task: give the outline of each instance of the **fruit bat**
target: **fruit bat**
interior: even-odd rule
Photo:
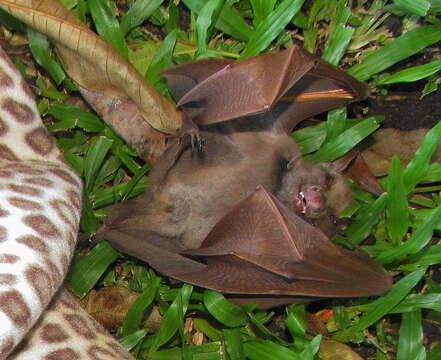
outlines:
[[[188,121],[187,128],[195,128],[205,144],[202,151],[194,151],[192,137],[184,137],[170,145],[154,165],[150,175],[148,191],[138,199],[113,206],[105,225],[98,232],[98,236],[109,240],[114,247],[147,262],[158,271],[172,278],[237,296],[251,296],[244,301],[254,301],[264,307],[297,301],[300,297],[347,297],[380,294],[390,287],[391,281],[384,269],[366,256],[337,247],[327,236],[332,233],[334,217],[351,202],[350,191],[344,179],[333,166],[312,165],[305,161],[290,136],[293,127],[303,119],[368,95],[367,87],[341,70],[310,54],[297,45],[288,50],[261,55],[241,61],[212,58],[178,66],[165,72],[171,92]]]

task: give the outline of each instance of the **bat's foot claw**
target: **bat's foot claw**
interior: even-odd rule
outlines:
[[[204,147],[206,143],[206,140],[200,136],[200,134],[199,133],[191,137],[192,151],[194,152],[195,149],[200,153],[204,151]]]
[[[181,135],[179,139],[179,145],[186,141],[183,140],[189,138],[192,150],[192,152],[198,151],[199,152],[203,152],[206,141],[200,136],[199,129],[196,124],[189,119],[185,117],[183,121],[183,125],[181,131]]]

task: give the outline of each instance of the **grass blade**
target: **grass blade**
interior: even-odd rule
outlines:
[[[303,128],[292,133],[292,136],[295,141],[304,155],[312,152],[318,150],[326,138],[327,134],[328,127],[327,122],[322,122],[316,125]]]
[[[78,261],[74,262],[68,276],[69,285],[78,297],[82,297],[91,290],[104,273],[110,264],[112,264],[119,257],[119,253],[115,250],[106,242],[102,241],[95,246],[90,252]]]
[[[124,319],[122,331],[122,335],[126,336],[135,332],[140,329],[140,325],[144,315],[144,311],[148,308],[155,298],[160,284],[161,279],[159,277],[155,277],[141,295],[139,295],[128,311]]]
[[[362,81],[369,79],[373,75],[408,57],[441,40],[441,25],[428,25],[426,26],[422,26],[407,32],[395,39],[387,43],[383,46],[370,54],[360,63],[352,67],[348,72],[349,74]]]
[[[121,18],[121,28],[123,33],[126,34],[134,28],[139,25],[151,16],[156,9],[158,9],[164,0],[151,0],[147,1],[143,0],[137,0],[130,8],[125,15]]]
[[[379,128],[378,117],[372,117],[367,119],[366,119],[348,129],[332,140],[326,143],[314,154],[306,156],[307,159],[313,163],[326,162],[333,161],[342,156],[362,140]]]
[[[196,26],[198,37],[198,44],[197,59],[204,55],[207,51],[207,44],[209,40],[211,35],[211,31],[213,27],[213,21],[215,24],[223,7],[226,0],[214,0],[206,3],[202,9],[197,19]]]
[[[368,309],[363,316],[362,316],[357,324],[342,331],[337,333],[335,336],[336,340],[345,342],[352,338],[353,334],[362,331],[380,319],[395,307],[413,288],[421,279],[424,275],[426,271],[425,267],[409,274],[397,282],[387,294],[376,300],[369,305]]]
[[[412,82],[420,80],[430,76],[441,70],[441,60],[437,60],[426,64],[417,66],[406,69],[393,74],[387,75],[380,78],[376,83],[376,85],[380,85],[391,84],[402,82]]]
[[[430,8],[431,4],[429,0],[394,0],[394,4],[401,10],[408,14],[411,14],[421,16],[425,16]]]
[[[231,8],[227,3],[223,7],[218,20],[215,26],[222,31],[230,35],[238,40],[248,41],[251,37],[253,35],[253,31],[250,27],[246,22],[235,9]],[[190,9],[199,15],[203,7],[206,3],[206,0],[183,0],[183,3]]]
[[[352,241],[358,244],[367,238],[371,233],[373,228],[378,222],[386,206],[388,197],[388,193],[383,193],[371,204],[367,206],[359,212],[355,221],[350,225],[346,231],[346,233]]]
[[[260,24],[273,10],[277,0],[250,0],[251,5],[253,10],[253,25],[257,28]]]
[[[432,309],[436,311],[441,312],[441,294],[411,294],[393,309],[390,313],[398,313],[411,312],[420,309]]]
[[[127,60],[128,57],[128,48],[124,38],[124,35],[117,20],[115,16],[108,0],[97,0],[88,2],[88,4],[94,23],[99,34],[116,48]]]
[[[85,157],[84,168],[85,186],[86,194],[89,193],[94,185],[94,180],[98,173],[105,158],[113,143],[113,141],[105,137],[99,136],[101,137],[95,137],[92,142],[88,149]]]
[[[418,360],[422,360],[426,358],[425,348],[423,342],[423,332],[421,318],[421,310],[416,310],[411,312],[402,314],[401,326],[399,332],[399,337],[397,351],[397,360],[406,360],[411,359]]]
[[[270,360],[303,360],[301,356],[288,348],[279,345],[273,342],[265,340],[256,339],[244,343],[244,348],[245,354],[249,359],[254,360],[263,360],[261,359]]]
[[[185,283],[178,292],[176,297],[165,314],[161,322],[161,326],[159,332],[155,336],[155,338],[149,352],[154,353],[161,346],[170,340],[177,331],[179,326],[183,326],[183,324],[180,320],[179,313],[180,312],[185,315],[193,288],[193,287]],[[178,309],[178,304],[181,304],[180,309]]]
[[[398,247],[384,251],[377,257],[377,261],[383,264],[391,263],[392,262],[402,260],[406,255],[410,254],[414,254],[419,251],[426,246],[428,242],[432,239],[433,232],[438,223],[441,216],[441,204],[427,217],[425,218],[423,222],[407,241],[402,245]]]
[[[160,83],[163,78],[160,76],[160,72],[173,65],[172,57],[174,48],[176,44],[178,34],[178,30],[174,30],[168,34],[164,40],[161,46],[150,63],[146,73],[146,77],[150,84],[154,86],[159,87],[161,91],[166,88],[165,83],[162,83],[163,87],[162,89]]]
[[[241,54],[241,59],[257,55],[267,48],[276,37],[283,31],[285,27],[292,19],[298,11],[299,11],[305,0],[285,0],[280,3],[278,7],[261,22],[254,33],[250,38],[245,49]]]
[[[441,137],[441,121],[426,134],[422,143],[418,150],[416,151],[415,155],[409,163],[404,171],[403,180],[408,192],[412,190],[426,175],[428,171],[431,158],[437,147],[440,141]]]
[[[208,311],[216,320],[225,325],[231,327],[235,327],[244,325],[248,322],[248,317],[246,313],[242,308],[238,306],[233,304],[225,299],[223,295],[217,292],[210,290],[205,290],[204,295],[203,302]]]
[[[388,177],[387,185],[388,199],[386,209],[386,217],[387,221],[386,223],[388,234],[393,244],[398,245],[406,234],[408,229],[409,221],[408,204],[407,193],[403,183],[403,176],[400,168],[401,164],[399,157],[393,156],[390,173]]]
[[[230,360],[245,360],[242,337],[241,337],[239,329],[223,329],[223,333],[225,344],[226,352],[228,353]]]
[[[99,132],[103,130],[105,126],[102,120],[95,115],[89,112],[83,110],[76,107],[65,105],[57,104],[49,105],[47,112],[55,118],[60,121],[48,127],[49,131],[52,131],[72,129],[77,126],[88,132]]]
[[[418,252],[410,256],[406,260],[406,264],[410,264],[420,266],[428,266],[437,264],[441,263],[441,244],[437,244],[439,245],[435,245],[425,248]]]
[[[56,83],[58,85],[67,77],[63,69],[57,61],[52,58],[52,50],[48,40],[46,36],[28,27],[27,30],[27,34],[29,42],[29,46],[32,54],[37,63],[45,69]]]

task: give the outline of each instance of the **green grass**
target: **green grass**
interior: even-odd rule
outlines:
[[[333,64],[345,66],[354,77],[371,83],[373,90],[388,90],[388,84],[426,79],[433,91],[438,82],[439,60],[390,74],[383,71],[441,40],[441,23],[435,17],[441,9],[437,0],[399,1],[358,1],[349,11],[346,1],[274,1],[221,1],[183,0],[178,8],[172,1],[121,1],[118,13],[112,1],[64,1],[82,19],[87,20],[102,37],[108,40],[127,58],[133,61],[140,72],[163,93],[168,93],[159,72],[172,65],[208,56],[244,58],[268,51],[291,46],[293,40],[302,41],[308,50],[319,53]],[[440,245],[435,244],[434,232],[441,230],[441,209],[440,186],[430,187],[420,209],[409,208],[422,180],[441,181],[440,164],[430,164],[430,158],[441,137],[441,123],[427,135],[411,163],[403,171],[396,157],[385,181],[387,192],[376,199],[360,190],[354,190],[357,201],[351,223],[339,239],[351,239],[385,266],[398,279],[392,289],[382,297],[321,301],[323,311],[333,310],[333,315],[326,323],[330,337],[349,344],[355,349],[370,348],[371,359],[438,359],[441,355],[441,345],[428,349],[423,344],[423,321],[439,327],[441,287],[430,279],[430,266],[441,263]],[[277,310],[278,331],[273,329],[275,313],[258,311],[251,305],[242,308],[230,303],[222,294],[186,285],[170,285],[167,280],[131,261],[125,264],[127,282],[120,280],[120,274],[112,264],[128,260],[102,242],[75,262],[69,277],[71,286],[81,297],[95,286],[123,283],[141,294],[128,314],[121,331],[123,345],[140,359],[218,359],[241,360],[328,359],[325,353],[319,354],[320,335],[314,336],[307,331],[305,305],[293,305]],[[47,76],[36,81],[40,95],[39,110],[57,120],[49,127],[69,162],[85,179],[84,208],[81,229],[85,237],[91,238],[104,220],[110,204],[139,195],[148,184],[148,165],[143,165],[134,152],[97,116],[61,102],[76,89],[52,53],[45,38],[0,12],[0,20],[10,28],[27,35],[32,54]],[[303,129],[292,135],[311,162],[331,161],[343,155],[379,127],[383,117],[347,119],[345,108],[329,112],[327,122]],[[151,304],[160,307],[163,316],[159,333],[142,328],[141,318],[151,311]],[[184,330],[185,318],[192,318],[197,330],[205,335],[210,343],[194,345]],[[383,23],[392,14],[398,15],[403,32],[394,39]],[[183,30],[179,24],[185,13],[189,26]],[[159,38],[148,31],[154,27],[165,36]],[[391,335],[388,331],[399,323],[399,331]]]

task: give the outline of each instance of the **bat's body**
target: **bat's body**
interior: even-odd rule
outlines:
[[[365,87],[341,71],[296,48],[272,55],[266,55],[234,64],[227,60],[206,59],[193,65],[184,65],[166,72],[172,92],[188,117],[196,121],[205,144],[203,152],[195,152],[190,141],[174,142],[157,161],[151,173],[149,190],[146,194],[128,204],[120,204],[113,209],[106,225],[99,231],[120,250],[146,261],[159,271],[174,278],[228,293],[260,295],[345,296],[369,295],[384,292],[390,285],[390,280],[382,268],[366,257],[336,247],[324,234],[332,232],[334,217],[351,202],[350,190],[342,177],[324,166],[307,164],[289,135],[292,128],[304,118],[344,103],[350,98],[365,97]],[[270,63],[271,56],[281,62],[268,73],[261,65]],[[278,90],[265,89],[261,81],[273,81]],[[285,75],[279,80],[270,76],[283,70]],[[272,100],[266,105],[266,92],[271,93]],[[253,95],[259,104],[252,105]],[[292,97],[302,99],[292,103]]]

